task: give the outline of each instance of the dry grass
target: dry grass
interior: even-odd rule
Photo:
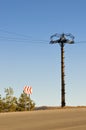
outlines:
[[[37,107],[33,110],[50,110],[63,109],[71,109],[82,108],[86,108],[86,106],[66,106],[62,108],[63,107],[57,107],[53,106],[55,107],[51,106],[39,106],[41,107]]]

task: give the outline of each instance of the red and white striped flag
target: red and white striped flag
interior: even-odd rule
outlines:
[[[30,86],[25,86],[24,88],[24,92],[27,94],[32,94],[32,87]]]

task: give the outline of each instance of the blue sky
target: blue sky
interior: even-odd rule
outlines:
[[[33,93],[31,97],[35,102],[37,106],[45,105],[52,106],[61,106],[61,87],[60,60],[61,62],[60,55],[60,47],[58,44],[52,45],[49,44],[50,36],[56,33],[60,34],[64,32],[65,33],[72,33],[75,37],[75,44],[71,45],[65,45],[65,79],[66,87],[65,85],[66,91],[66,105],[76,106],[79,105],[86,105],[86,68],[85,70],[86,64],[86,58],[85,60],[86,52],[86,42],[80,42],[82,41],[86,41],[86,1],[84,0],[27,0],[0,0],[0,94],[4,97],[4,88],[12,87],[14,90],[14,95],[19,97],[22,92],[25,85],[31,85],[33,89]]]

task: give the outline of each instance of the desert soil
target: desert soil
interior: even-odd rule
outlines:
[[[72,108],[70,109],[64,109],[48,110],[40,110],[36,111],[22,112],[3,113],[0,113],[0,130],[86,130],[86,108]]]

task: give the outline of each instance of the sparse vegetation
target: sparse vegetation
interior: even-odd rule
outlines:
[[[0,112],[9,112],[18,111],[22,111],[33,110],[35,108],[35,104],[33,100],[31,100],[31,98],[26,94],[24,92],[22,93],[21,94],[19,98],[17,98],[13,95],[14,93],[13,89],[11,87],[7,88],[6,88],[4,92],[5,92],[5,97],[2,98],[0,94]],[[30,109],[29,107],[30,104]]]

